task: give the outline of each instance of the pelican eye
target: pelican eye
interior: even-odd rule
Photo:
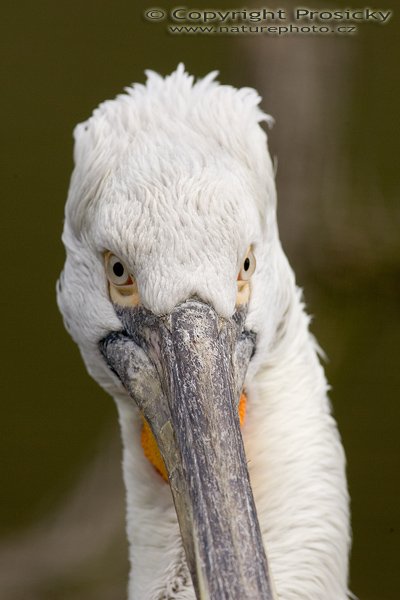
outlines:
[[[138,287],[136,281],[133,276],[129,271],[127,265],[118,257],[110,252],[106,252],[104,256],[105,262],[105,270],[109,285],[109,295],[113,303],[119,304],[125,306],[136,306],[140,304],[140,297]]]
[[[253,250],[250,247],[242,263],[242,266],[238,276],[238,281],[249,281],[254,272],[256,267],[256,261]]]
[[[256,266],[256,261],[254,253],[252,248],[250,245],[242,262],[241,268],[237,277],[237,290],[236,305],[247,304],[250,298],[250,280],[255,270]]]
[[[133,281],[125,264],[116,256],[110,253],[106,257],[106,273],[110,283],[116,286],[128,286],[133,284]]]

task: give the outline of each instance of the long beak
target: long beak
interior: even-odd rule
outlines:
[[[195,300],[190,300],[176,307],[169,316],[157,317],[143,308],[115,307],[127,333],[112,333],[99,344],[109,365],[118,376],[147,419],[155,437],[167,470],[189,568],[198,600],[272,600],[271,584],[248,473],[237,408],[247,366],[254,347],[254,335],[244,332],[244,311],[237,311],[231,320],[222,320],[208,304]]]

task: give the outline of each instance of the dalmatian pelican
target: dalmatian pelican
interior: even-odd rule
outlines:
[[[278,235],[274,172],[261,123],[272,119],[259,108],[260,98],[255,90],[218,84],[215,72],[196,82],[181,65],[167,78],[148,71],[146,84],[135,84],[113,100],[102,103],[88,120],[75,128],[74,168],[67,201],[63,237],[67,259],[58,283],[58,302],[67,330],[78,345],[89,374],[116,400],[123,441],[123,472],[127,495],[127,529],[131,567],[128,594],[130,600],[344,600],[348,598],[349,506],[343,449],[327,395],[327,384],[294,275],[283,252]]]

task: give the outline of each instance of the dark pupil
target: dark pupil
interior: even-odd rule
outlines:
[[[243,267],[245,271],[249,271],[248,270],[250,266],[250,259],[248,258],[246,258],[244,262],[244,263]]]
[[[124,268],[123,266],[120,262],[116,262],[113,266],[113,271],[115,275],[115,276],[120,277],[122,276],[124,272]]]

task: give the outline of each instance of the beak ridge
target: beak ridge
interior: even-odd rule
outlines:
[[[251,488],[240,427],[237,406],[249,360],[254,350],[255,335],[244,331],[245,311],[237,311],[231,320],[221,319],[211,306],[197,300],[189,300],[175,308],[168,317],[157,317],[145,309],[116,308],[127,333],[113,333],[99,343],[101,351],[147,419],[155,437],[167,469],[189,568],[198,599],[225,600],[272,600],[271,582]]]

